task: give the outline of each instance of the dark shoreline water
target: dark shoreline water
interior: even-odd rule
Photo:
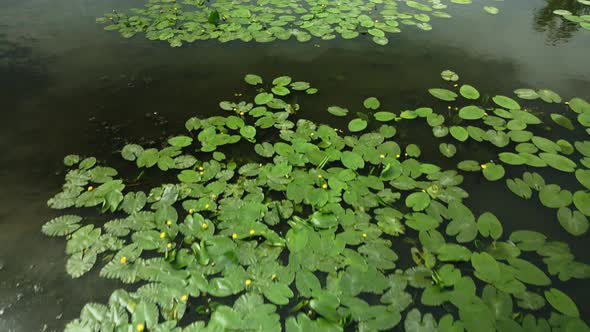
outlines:
[[[76,281],[65,274],[64,243],[62,239],[45,237],[40,232],[40,225],[58,214],[46,207],[45,201],[60,189],[63,156],[69,153],[91,153],[105,160],[118,158],[112,148],[127,140],[157,139],[184,131],[184,121],[191,116],[208,116],[218,112],[217,102],[229,99],[243,88],[242,77],[249,72],[267,76],[286,74],[311,82],[321,93],[302,102],[301,117],[342,126],[324,111],[327,106],[337,104],[354,109],[368,96],[377,96],[388,111],[397,111],[434,103],[425,90],[441,85],[439,71],[451,68],[461,75],[461,80],[489,93],[508,94],[517,87],[551,88],[567,99],[577,96],[590,100],[590,71],[587,60],[590,49],[590,32],[582,31],[565,40],[548,40],[548,33],[535,31],[535,17],[546,2],[538,0],[494,2],[502,11],[496,16],[486,14],[480,7],[489,2],[477,1],[471,6],[452,6],[453,19],[435,19],[430,33],[408,27],[390,38],[389,46],[377,46],[368,39],[298,42],[292,41],[264,44],[233,42],[224,44],[214,41],[190,44],[180,49],[170,48],[166,43],[150,42],[140,36],[126,40],[94,23],[94,18],[111,9],[115,1],[100,2],[84,1],[79,2],[31,0],[22,2],[4,1],[0,4],[0,97],[3,103],[3,118],[0,122],[0,198],[3,203],[0,213],[0,244],[0,331],[61,330],[67,321],[77,316],[83,304],[91,301],[104,302],[117,284],[100,278],[96,270]],[[468,203],[476,213],[491,209],[504,223],[506,229],[531,228],[541,230],[556,240],[567,240],[580,261],[590,263],[590,252],[584,238],[574,240],[556,223],[553,210],[541,208],[539,202],[518,200],[499,185],[467,177],[464,187],[473,194]],[[590,317],[590,286],[584,281],[569,281],[564,287],[578,304],[583,317]],[[426,142],[430,136],[424,137],[411,138],[415,143]]]

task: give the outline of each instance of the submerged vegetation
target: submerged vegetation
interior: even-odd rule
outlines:
[[[298,101],[318,92],[311,84],[282,75],[267,82],[255,74],[247,74],[244,81],[256,90],[252,97],[218,103],[224,115],[186,121],[187,134],[171,137],[162,149],[129,144],[121,150],[122,157],[134,166],[127,176],[91,157],[67,156],[63,161],[69,168],[62,191],[48,201],[49,207],[69,211],[43,225],[44,234],[66,237],[67,272],[76,279],[99,264],[101,276],[128,284],[128,288],[114,291],[107,304],[88,303],[77,318],[66,326],[68,331],[338,331],[351,327],[359,331],[388,330],[398,326],[410,331],[548,331],[553,328],[571,331],[589,330],[573,300],[563,290],[564,281],[590,278],[590,265],[577,261],[567,245],[534,230],[505,231],[502,222],[490,210],[477,215],[464,203],[470,194],[461,187],[465,175],[480,176],[487,181],[504,181],[516,200],[537,198],[543,206],[555,209],[555,219],[571,237],[587,234],[590,198],[590,103],[576,97],[565,103],[557,93],[544,89],[517,89],[515,98],[499,95],[491,97],[468,84],[460,83],[458,74],[447,70],[441,74],[444,86],[430,89],[434,106],[396,112],[386,111],[377,97],[366,98],[359,113],[337,105],[326,108],[331,115],[349,118],[347,128],[337,128],[300,118]],[[397,128],[420,120],[430,126],[443,156],[456,161],[457,169],[449,169],[421,160],[422,151],[419,145],[397,139]],[[494,152],[492,160],[458,158],[472,144],[482,145]],[[566,188],[547,182],[540,173],[570,175],[576,185]],[[551,138],[553,130],[573,130],[581,125],[584,129],[575,142]],[[540,103],[552,103],[556,112],[548,114],[532,110]],[[80,215],[84,209],[98,209],[103,216]]]
[[[167,41],[174,47],[179,47],[185,42],[191,43],[197,40],[217,39],[223,43],[234,40],[264,42],[289,39],[294,36],[299,42],[306,42],[314,37],[329,40],[338,36],[344,39],[352,39],[362,35],[368,35],[377,44],[382,45],[389,44],[388,34],[401,32],[402,26],[413,26],[427,31],[432,29],[431,18],[451,18],[450,14],[445,11],[448,3],[461,4],[471,4],[472,0],[369,0],[344,0],[338,1],[316,0],[241,0],[237,1],[219,0],[211,2],[204,0],[150,0],[143,9],[132,9],[130,14],[114,12],[96,20],[100,23],[107,24],[105,30],[118,30],[124,38],[129,38],[138,33],[145,33],[147,39]],[[500,11],[494,6],[484,6],[484,10],[491,14],[496,14]]]

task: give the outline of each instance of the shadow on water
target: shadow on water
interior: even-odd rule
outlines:
[[[26,331],[61,330],[66,322],[78,316],[82,305],[87,302],[105,302],[112,289],[121,285],[98,277],[98,269],[80,279],[72,280],[65,272],[64,239],[44,237],[40,232],[41,224],[59,214],[46,208],[46,200],[57,191],[62,183],[61,158],[68,153],[92,154],[107,164],[120,159],[117,150],[126,143],[158,144],[170,135],[184,132],[184,121],[193,115],[203,117],[219,114],[218,101],[239,99],[234,92],[245,92],[244,73],[256,73],[268,78],[285,74],[311,82],[321,93],[301,100],[301,117],[345,127],[346,121],[328,116],[327,106],[338,105],[357,111],[361,109],[362,100],[369,96],[378,96],[385,109],[395,112],[435,104],[427,92],[428,88],[442,85],[438,72],[449,67],[460,74],[462,80],[492,94],[510,94],[512,90],[525,86],[541,88],[522,71],[522,56],[507,56],[502,49],[485,56],[458,40],[448,43],[443,37],[460,32],[454,23],[436,22],[434,33],[440,28],[442,38],[430,38],[426,34],[409,30],[395,36],[387,47],[378,46],[366,39],[315,43],[277,42],[268,44],[204,42],[173,50],[163,43],[148,42],[139,37],[121,41],[117,35],[104,32],[91,21],[74,21],[68,31],[83,26],[82,47],[75,38],[62,43],[60,51],[42,53],[33,42],[14,43],[0,36],[0,97],[7,108],[0,123],[0,199],[3,204],[0,214],[2,252],[0,256],[0,331]],[[469,203],[478,214],[489,209],[500,217],[507,231],[532,225],[556,239],[567,240],[583,262],[590,262],[590,254],[582,240],[572,241],[555,221],[553,210],[540,209],[537,201],[506,200],[507,191],[503,186],[482,181],[480,177],[466,176],[466,189],[472,193]],[[590,77],[549,59],[527,64],[532,69],[541,72],[552,64],[562,70],[547,84],[568,99],[574,95],[590,99]],[[400,131],[400,138],[424,146],[425,157],[439,155],[432,145],[431,132]],[[582,316],[590,317],[590,307],[584,298],[590,298],[590,287],[586,284],[579,284],[572,296],[580,305]],[[551,30],[555,25],[537,15],[535,21]],[[558,89],[563,82],[570,82],[575,91]],[[83,12],[88,17],[101,15],[104,9],[100,8],[94,13]],[[521,20],[530,19],[530,9],[526,15],[517,11]],[[466,17],[460,15],[455,21],[460,22]]]
[[[16,102],[23,98],[29,97],[35,95],[47,82],[48,76],[45,66],[46,60],[35,54],[33,48],[34,40],[23,38],[17,42],[11,41],[7,39],[5,34],[0,34],[0,98],[5,102]]]
[[[553,13],[556,10],[568,10],[573,14],[578,16],[590,14],[590,7],[582,4],[575,0],[546,0],[546,5],[535,12],[533,28],[537,31],[546,33],[547,42],[553,45],[566,42],[575,35],[581,27],[578,23],[567,20]]]

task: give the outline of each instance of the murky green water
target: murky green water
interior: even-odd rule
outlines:
[[[314,120],[344,126],[324,111],[330,104],[358,105],[369,95],[377,96],[392,111],[421,106],[427,97],[427,89],[438,84],[440,71],[449,68],[459,72],[463,80],[474,84],[482,91],[508,95],[517,87],[551,88],[567,98],[574,96],[590,99],[590,33],[559,26],[560,19],[543,14],[549,8],[567,8],[568,1],[519,0],[493,3],[502,10],[498,16],[486,15],[477,1],[473,6],[452,6],[453,20],[434,20],[435,30],[427,32],[409,28],[391,38],[388,46],[379,46],[363,38],[302,43],[277,41],[270,44],[202,42],[175,49],[167,45],[138,38],[123,40],[117,34],[104,32],[93,20],[113,8],[142,4],[142,1],[83,1],[5,0],[0,3],[0,98],[3,118],[0,122],[0,227],[0,331],[30,331],[61,330],[66,322],[77,317],[83,304],[91,301],[104,302],[117,284],[100,278],[93,272],[79,280],[72,280],[65,274],[64,240],[44,237],[39,227],[57,214],[46,207],[46,199],[59,190],[62,179],[62,156],[90,151],[103,160],[113,159],[117,154],[115,150],[128,141],[147,142],[183,131],[184,121],[192,115],[207,116],[218,112],[217,102],[228,98],[228,92],[243,89],[242,78],[248,71],[268,76],[287,74],[312,82],[322,93],[305,100],[301,116]],[[502,221],[507,230],[526,228],[541,230],[556,240],[568,241],[581,261],[590,263],[590,253],[585,236],[572,240],[555,221],[554,210],[542,208],[536,200],[522,201],[508,194],[503,183],[489,183],[467,175],[464,187],[473,195],[467,200],[474,211],[492,210]],[[590,316],[590,285],[583,281],[568,281],[565,288],[579,305],[582,317]],[[429,151],[430,132],[408,131],[406,135]]]

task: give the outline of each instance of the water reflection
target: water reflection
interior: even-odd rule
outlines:
[[[546,32],[546,39],[550,44],[555,45],[561,42],[564,43],[574,36],[574,35],[580,28],[579,24],[575,22],[572,22],[553,13],[556,10],[562,9],[570,11],[573,14],[578,16],[590,14],[590,6],[583,5],[576,0],[546,0],[546,4],[534,14],[534,22],[533,26],[536,31],[541,32]]]

